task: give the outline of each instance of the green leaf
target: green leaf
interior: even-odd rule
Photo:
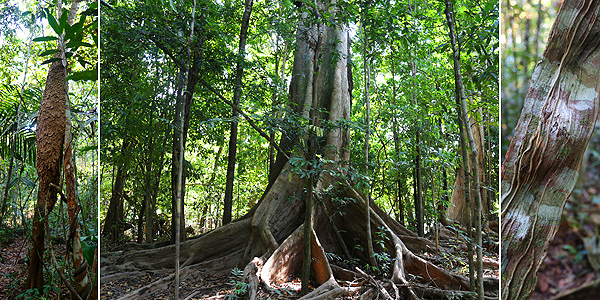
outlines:
[[[80,57],[77,60],[84,69],[87,66],[85,65],[91,64],[84,59]]]
[[[62,58],[52,58],[50,59],[49,59],[41,63],[43,65],[48,63],[52,63],[53,62],[62,60]]]
[[[69,14],[69,11],[65,8],[63,8],[61,16],[59,20],[59,24],[61,32],[67,28],[66,26],[68,25],[67,19]]]
[[[97,16],[98,12],[98,5],[97,7],[98,2],[92,2],[89,6],[82,14],[84,16]]]
[[[84,257],[90,266],[93,264],[94,256],[97,245],[95,244],[88,245],[86,242],[82,241],[81,242],[81,247],[82,253]]]
[[[56,49],[50,49],[52,50],[47,50],[43,52],[40,53],[39,56],[45,56],[53,54],[60,52],[60,50]]]
[[[75,72],[71,75],[66,78],[71,80],[75,81],[79,81],[83,80],[96,81],[98,78],[98,73],[97,69],[91,69],[93,70],[88,70],[79,72]]]
[[[97,151],[98,149],[97,145],[93,145],[91,146],[87,146],[82,148],[78,150],[78,152],[83,153],[90,151]]]
[[[51,13],[46,8],[48,22],[49,24],[57,35],[58,35],[62,34],[62,30],[57,21]]]
[[[22,177],[21,180],[27,187],[32,188],[36,186],[35,182],[34,182],[30,179],[27,177]]]
[[[58,40],[58,38],[57,37],[49,36],[46,36],[42,37],[38,37],[33,39],[34,42],[38,42],[51,41]]]

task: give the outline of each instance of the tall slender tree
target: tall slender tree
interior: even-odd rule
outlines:
[[[226,182],[224,201],[223,224],[231,223],[232,215],[233,193],[233,186],[235,177],[236,155],[237,146],[238,124],[238,112],[233,108],[233,120],[231,124],[231,128],[228,152],[228,160]],[[240,33],[238,52],[238,58],[236,66],[236,72],[233,101],[234,105],[239,106],[242,87],[242,80],[244,71],[245,51],[249,23],[252,10],[253,0],[246,0],[244,6],[244,12],[242,18]]]

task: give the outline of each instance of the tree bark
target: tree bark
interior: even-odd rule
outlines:
[[[44,241],[45,237],[44,223],[47,216],[52,210],[57,200],[57,190],[50,185],[60,186],[61,165],[63,156],[63,149],[65,130],[66,93],[65,84],[65,69],[60,60],[52,63],[49,69],[42,99],[40,105],[36,136],[37,153],[36,166],[39,182],[37,202],[34,211],[32,230],[32,238],[33,244],[29,253],[29,268],[26,289],[39,289],[44,285],[43,272]]]
[[[456,40],[454,12],[452,3],[448,0],[446,0],[446,5],[445,14],[446,14],[453,54],[455,85],[455,94],[457,98],[457,103],[460,99],[460,114],[468,139],[471,153],[471,166],[473,174],[474,192],[476,196],[475,213],[475,221],[477,245],[477,263],[476,267],[477,271],[477,293],[480,300],[484,299],[483,275],[482,258],[481,213],[482,199],[481,197],[479,161],[478,150],[475,144],[475,140],[472,131],[470,119],[468,115],[468,110],[460,66],[460,55],[457,50]]]
[[[127,152],[130,151],[131,142],[127,137],[122,141],[120,161],[117,164],[117,171],[115,177],[108,209],[104,223],[102,235],[112,242],[117,242],[122,232],[122,208],[120,211],[119,207],[122,206],[125,183],[127,175],[127,168],[128,166],[126,156]]]
[[[575,184],[584,152],[591,136],[598,113],[598,95],[600,75],[597,71],[600,64],[600,51],[597,38],[600,33],[600,1],[564,0],[550,34],[542,59],[535,68],[519,121],[502,167],[501,183],[502,199],[502,260],[501,264],[502,278],[502,299],[529,299],[536,285],[538,270],[545,258],[549,243],[556,233],[563,207]]]
[[[231,223],[232,215],[233,193],[233,188],[235,176],[236,154],[237,146],[238,124],[238,113],[234,108],[232,114],[232,119],[228,152],[228,161],[224,201],[223,224]],[[247,38],[247,34],[253,2],[253,0],[245,0],[244,11],[242,18],[240,33],[240,38],[238,52],[238,59],[236,67],[236,74],[233,101],[234,105],[239,106],[241,94],[245,57],[245,49]]]

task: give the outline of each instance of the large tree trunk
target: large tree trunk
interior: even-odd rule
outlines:
[[[29,268],[26,289],[40,288],[44,285],[43,272],[43,266],[45,231],[44,222],[56,203],[58,190],[50,185],[60,187],[60,180],[65,130],[65,118],[66,104],[65,69],[60,60],[51,64],[48,73],[45,88],[40,106],[36,135],[37,154],[36,165],[39,183],[37,202],[35,208],[32,229],[32,238],[33,244],[29,253]]]
[[[268,187],[258,203],[244,217],[181,244],[182,280],[190,280],[207,273],[228,274],[233,267],[245,268],[245,277],[252,285],[250,298],[254,297],[258,286],[271,286],[279,281],[300,275],[303,253],[303,235],[306,211],[303,199],[306,183],[292,168],[283,155],[278,155],[278,176]],[[312,225],[310,249],[311,269],[317,283],[321,286],[303,298],[310,299],[320,297],[339,297],[349,292],[340,288],[334,277],[334,273],[324,253],[338,253],[344,257],[344,245],[356,245],[361,247],[349,247],[352,256],[365,263],[369,261],[366,244],[366,200],[337,173],[349,158],[349,131],[340,127],[318,130],[319,122],[309,129],[322,141],[315,145],[318,154],[337,163],[324,166],[326,170],[317,175],[312,196],[316,200]],[[312,106],[314,117],[324,123],[350,119],[350,100],[347,74],[349,50],[348,27],[337,22],[330,26],[311,23],[308,12],[304,12],[298,26],[296,52],[290,90],[291,107],[295,114],[308,118]],[[385,247],[375,246],[376,252],[387,252],[394,260],[391,278],[410,299],[417,299],[406,279],[406,273],[414,274],[422,283],[433,282],[442,289],[468,290],[468,282],[463,278],[443,270],[413,254],[422,251],[435,252],[433,243],[411,232],[396,222],[375,204],[370,202],[371,228],[383,228],[389,238],[383,241]],[[173,246],[127,253],[103,253],[102,283],[121,279],[125,276],[142,276],[153,270],[173,267],[172,252]],[[165,288],[165,279],[147,285],[124,296],[120,299],[151,298],[152,292]],[[301,134],[285,133],[280,143],[288,151],[300,140]],[[327,6],[335,16],[335,8],[327,1],[319,1],[316,10],[310,13],[322,15]],[[354,199],[341,204],[337,199]],[[326,212],[335,212],[332,216]],[[293,153],[298,156],[304,153]]]
[[[600,33],[600,1],[564,0],[551,31],[547,46],[542,58],[535,68],[522,112],[502,168],[501,184],[502,196],[502,299],[529,299],[536,285],[538,270],[544,260],[549,243],[556,233],[563,207],[575,184],[584,152],[591,136],[598,111],[598,92],[600,80],[600,51],[598,40]]]
[[[102,234],[102,236],[113,242],[117,242],[122,232],[123,225],[122,222],[122,210],[123,196],[127,171],[127,159],[125,158],[126,154],[130,149],[131,143],[128,138],[122,141],[121,152],[121,160],[118,164],[117,171],[112,189],[111,197],[109,202],[109,206],[104,223]]]

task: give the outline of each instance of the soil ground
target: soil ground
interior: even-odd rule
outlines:
[[[182,299],[237,299],[236,292],[241,290],[242,286],[237,284],[241,281],[241,270],[237,275],[234,271],[228,275],[218,275],[207,273],[191,278],[182,279],[180,294]],[[140,272],[121,279],[101,284],[100,294],[102,299],[117,299],[132,291],[172,274],[172,270],[162,270],[153,272]],[[420,254],[421,257],[453,272],[468,276],[468,272],[466,252],[463,248],[464,243],[452,239],[446,246],[449,252],[436,255],[428,253]],[[298,277],[290,281],[281,283],[276,288],[270,291],[261,288],[258,299],[298,299],[301,284]],[[497,242],[497,234],[487,230],[484,242],[484,257],[494,262],[498,263]],[[152,299],[171,299],[173,294],[173,286],[171,282],[167,288],[152,295]],[[485,276],[499,278],[499,272],[497,268],[486,267],[484,271]],[[348,299],[358,299],[358,295],[345,298]],[[347,282],[340,282],[340,286],[348,286]],[[331,262],[335,265],[339,265],[335,261]],[[314,284],[311,288],[317,288]],[[361,265],[362,270],[366,269]],[[390,293],[394,294],[391,288]]]
[[[0,244],[1,250],[0,255],[2,258],[0,261],[0,299],[39,299],[37,298],[29,298],[25,297],[26,291],[23,289],[27,276],[28,265],[27,260],[29,245],[28,237],[23,234],[22,231],[14,231],[20,233],[12,233],[12,230],[6,230],[11,233],[4,235]],[[49,288],[42,296],[46,299],[70,299],[66,288],[57,276],[53,280],[59,284],[54,284],[54,288]],[[65,256],[66,248],[64,244],[53,244],[53,248],[58,260],[62,260]]]

